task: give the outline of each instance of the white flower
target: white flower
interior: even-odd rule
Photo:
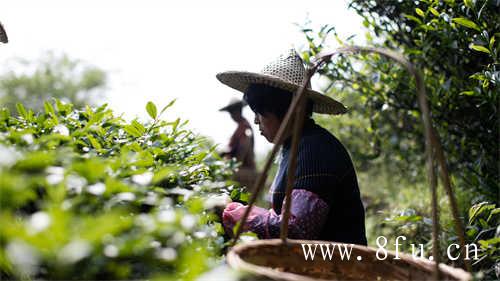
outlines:
[[[196,280],[199,281],[211,281],[216,280],[233,281],[237,281],[241,280],[240,273],[226,265],[220,265],[211,270],[206,272],[198,277]],[[223,276],[223,278],[220,277]]]
[[[45,171],[49,174],[46,176],[46,180],[48,184],[54,185],[59,184],[64,178],[64,168],[60,167],[52,166],[51,167],[47,167]]]
[[[204,203],[204,208],[206,209],[210,209],[214,207],[221,206],[225,206],[231,202],[232,201],[229,195],[225,194],[220,194],[222,195],[214,195],[207,198]]]
[[[143,227],[146,232],[151,232],[155,230],[156,228],[156,224],[153,218],[150,216],[146,214],[139,214],[141,215],[137,216],[136,221],[137,224]]]
[[[8,258],[11,262],[14,267],[24,275],[32,275],[36,274],[39,262],[39,258],[37,254],[34,249],[25,243],[20,241],[13,241],[8,244],[6,248],[6,253]]]
[[[68,190],[77,194],[80,194],[82,190],[83,186],[85,186],[87,183],[86,179],[76,175],[69,175],[66,179],[66,185]]]
[[[132,201],[136,198],[134,193],[128,192],[124,192],[117,194],[116,197],[119,201]]]
[[[113,258],[113,257],[117,257],[119,252],[118,248],[114,245],[110,244],[108,245],[106,245],[104,249],[104,254],[105,256]]]
[[[179,231],[177,231],[171,238],[169,242],[169,244],[176,245],[178,245],[182,243],[186,240],[186,236],[183,232]]]
[[[191,230],[196,224],[196,218],[192,215],[186,215],[182,217],[181,221],[181,225],[184,229],[189,230]]]
[[[34,141],[33,135],[31,134],[24,134],[21,138],[22,140],[28,144],[32,144]]]
[[[21,156],[21,154],[17,151],[12,148],[8,147],[5,146],[0,144],[0,167],[2,166],[9,167],[16,163],[16,162]]]
[[[197,231],[193,233],[193,236],[199,239],[203,239],[203,238],[207,237],[207,233],[204,231]]]
[[[104,193],[106,189],[106,187],[104,183],[100,182],[97,183],[92,185],[87,186],[87,191],[92,194],[98,196]]]
[[[161,243],[159,241],[153,240],[155,241],[151,241],[150,246],[152,248],[157,248],[161,247]]]
[[[61,207],[64,210],[69,210],[72,206],[72,204],[70,200],[66,200],[62,202]]]
[[[58,184],[64,179],[64,175],[58,174],[50,174],[46,176],[46,180],[48,184],[54,185]]]
[[[176,250],[170,247],[166,248],[163,248],[159,250],[157,256],[161,259],[165,260],[166,261],[171,261],[176,259],[177,255],[177,254]]]
[[[64,168],[62,167],[54,166],[50,166],[45,169],[46,172],[50,174],[54,174],[63,175],[64,173]]]
[[[53,129],[53,133],[57,133],[61,135],[68,136],[69,136],[69,130],[65,125],[59,124],[60,125],[56,125]]]
[[[137,184],[145,186],[149,184],[150,184],[151,181],[153,177],[153,173],[148,171],[142,174],[134,175],[132,177],[132,181]]]
[[[62,248],[58,254],[58,258],[61,263],[66,264],[72,264],[88,256],[91,251],[91,247],[89,243],[85,241],[81,240],[76,240],[69,243]]]
[[[29,221],[29,227],[33,233],[36,233],[42,231],[48,227],[51,223],[51,217],[45,212],[37,212],[33,214],[32,214]]]
[[[158,199],[158,195],[156,193],[152,192],[148,192],[147,195],[144,200],[144,204],[151,205],[155,205]]]
[[[158,220],[161,222],[167,223],[171,223],[175,221],[176,219],[176,215],[175,211],[170,209],[171,210],[163,210],[158,213]]]
[[[202,164],[197,164],[199,165],[195,165],[189,168],[188,171],[190,173],[192,173],[198,170],[203,168],[205,166]]]
[[[174,203],[173,199],[169,197],[164,197],[159,203],[159,208],[160,210],[164,210],[168,209],[172,207]]]

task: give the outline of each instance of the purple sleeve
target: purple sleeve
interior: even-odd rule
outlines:
[[[303,189],[294,189],[291,194],[292,198],[292,202],[289,222],[288,227],[288,237],[296,239],[316,239],[318,238],[325,223],[329,212],[329,205],[316,194]],[[272,210],[265,210],[261,208],[253,209],[247,221],[247,229],[256,233],[261,238],[278,238],[280,234],[280,227],[282,220],[282,214],[278,215]]]

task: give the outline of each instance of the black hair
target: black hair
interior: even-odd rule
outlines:
[[[253,111],[260,114],[271,113],[275,115],[278,119],[283,120],[293,99],[293,93],[289,91],[275,87],[263,84],[250,84],[244,95],[245,100]],[[309,99],[306,106],[306,117],[311,117],[312,114],[313,102]]]

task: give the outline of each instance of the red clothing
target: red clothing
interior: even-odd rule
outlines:
[[[233,157],[237,159],[237,161],[242,163],[241,168],[248,168],[255,169],[254,152],[254,142],[253,131],[250,125],[246,119],[242,118],[238,123],[237,128],[231,137],[228,147],[229,147],[229,151],[225,154],[232,158]]]

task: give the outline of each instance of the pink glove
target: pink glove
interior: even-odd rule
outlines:
[[[232,202],[227,205],[223,212],[222,217],[224,227],[226,232],[231,236],[233,235],[233,229],[237,222],[241,220],[243,216],[245,211],[249,207],[236,202]],[[251,211],[247,219],[245,224],[243,224],[243,231],[252,230],[252,228],[258,224],[262,224],[263,220],[266,220],[269,214],[268,210],[254,206]]]
[[[292,203],[289,224],[289,237],[297,239],[317,239],[319,236],[329,213],[329,207],[327,203],[317,196],[318,195],[309,191],[301,189],[296,189],[292,191]],[[258,207],[253,206],[251,211],[243,227],[243,231],[251,231],[255,233],[262,239],[275,238],[279,237],[282,215],[277,215],[273,209],[268,210]],[[247,207],[247,206],[234,202],[228,204],[224,210],[222,216],[223,223],[225,230],[228,235],[233,236],[233,229],[237,222],[240,221]]]
[[[234,233],[233,234],[233,229],[236,224],[241,218],[243,215],[245,208],[246,210],[245,206],[240,203],[236,202],[232,202],[227,205],[223,212],[222,217],[223,225],[227,234],[232,237]]]

